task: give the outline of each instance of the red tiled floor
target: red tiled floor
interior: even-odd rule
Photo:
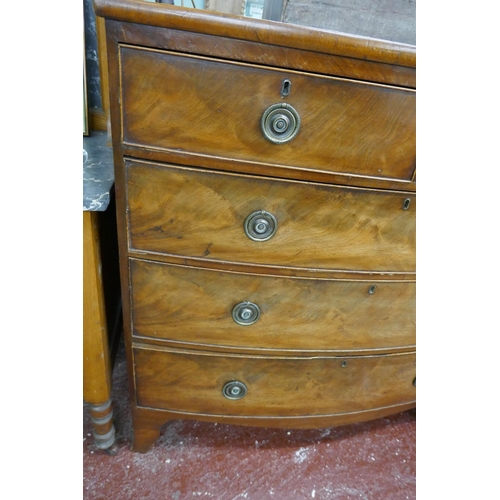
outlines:
[[[416,430],[415,412],[409,411],[371,422],[341,427],[310,430],[289,430],[246,427],[180,420],[167,423],[162,430],[161,436],[150,452],[143,454],[130,452],[132,430],[128,402],[127,379],[123,348],[120,348],[115,368],[113,393],[116,434],[115,456],[94,447],[89,415],[84,407],[84,441],[83,445],[84,485],[84,500],[161,500],[166,499],[255,500],[348,499],[371,500],[414,500],[416,496],[415,478],[416,468],[415,444]]]

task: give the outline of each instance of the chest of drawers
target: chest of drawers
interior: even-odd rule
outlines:
[[[187,418],[239,424],[304,428],[337,425],[377,418],[415,406],[415,232],[416,215],[415,148],[415,49],[411,46],[276,23],[134,1],[96,0],[96,13],[106,18],[111,111],[125,332],[134,428],[134,450],[146,452],[158,437],[162,425],[170,419]]]

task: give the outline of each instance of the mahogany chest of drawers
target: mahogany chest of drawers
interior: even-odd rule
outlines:
[[[415,406],[415,97],[415,47],[289,25],[129,0],[96,0],[96,13],[106,18],[111,111],[125,331],[134,425],[134,450],[147,451],[157,438],[162,425],[170,419],[185,418],[261,426],[306,427],[330,426],[377,418]]]

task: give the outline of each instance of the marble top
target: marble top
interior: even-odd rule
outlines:
[[[89,137],[83,137],[83,211],[105,211],[109,205],[110,199],[110,192],[113,186],[114,182],[113,157],[112,148],[107,145],[107,132],[93,131]]]

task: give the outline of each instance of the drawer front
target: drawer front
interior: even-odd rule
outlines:
[[[386,282],[382,283],[336,281],[258,276],[182,267],[131,259],[130,264],[132,289],[133,335],[191,344],[240,348],[295,350],[303,352],[318,350],[335,350],[355,352],[362,350],[413,347],[415,343],[415,283]]]
[[[137,404],[142,406],[169,410],[220,415],[251,416],[289,416],[322,415],[366,410],[413,402],[415,398],[415,354],[407,354],[345,358],[327,358],[241,357],[135,348],[134,355]],[[229,382],[241,382],[240,396],[246,390],[246,395],[240,399],[229,399],[223,395],[223,389]]]
[[[415,194],[336,187],[327,185],[240,175],[137,162],[127,162],[127,184],[129,231],[129,244],[132,249],[210,260],[253,264],[335,270],[387,272],[413,272],[415,268]],[[252,214],[263,209],[275,218],[276,233],[267,241],[255,241],[246,235],[244,224]],[[405,200],[410,200],[405,211]]]
[[[299,168],[410,181],[415,165],[415,91],[335,78],[280,70],[145,49],[122,47],[120,54],[123,140],[130,144]],[[283,144],[276,144],[265,138],[261,129],[261,117],[269,107],[280,102],[292,106],[299,116],[300,124],[296,137]],[[284,79],[291,83],[289,96],[281,96]],[[272,130],[279,130],[280,121],[271,120]]]

